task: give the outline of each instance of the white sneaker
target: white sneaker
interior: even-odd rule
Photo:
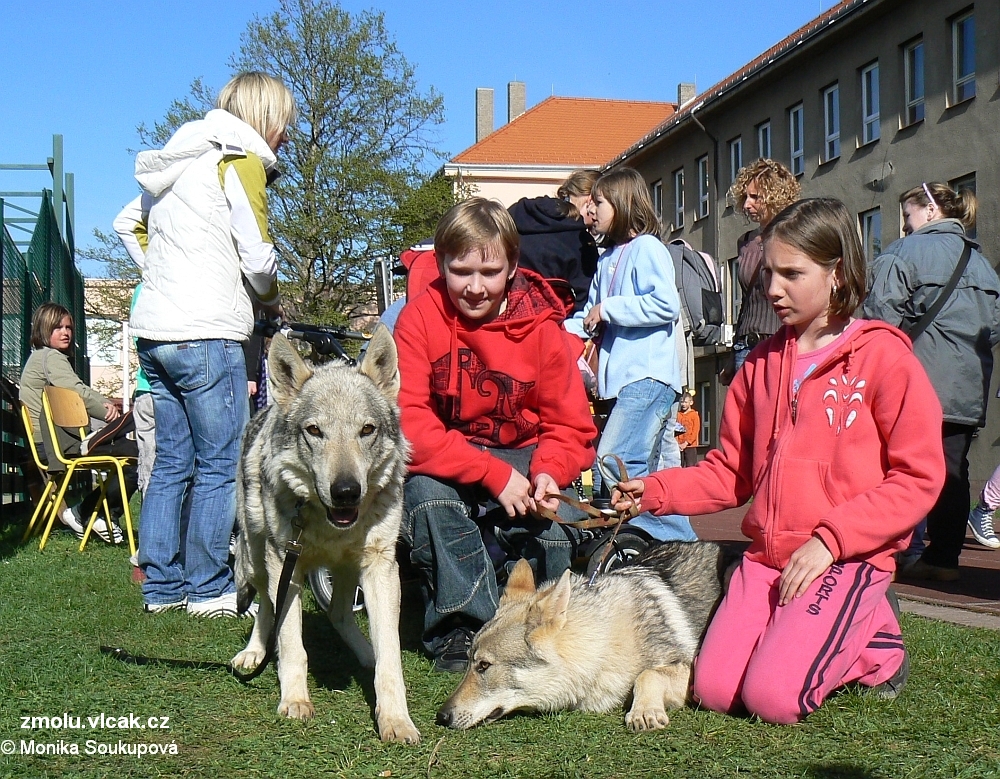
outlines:
[[[257,603],[251,603],[250,607],[242,614],[238,612],[237,595],[235,591],[205,601],[195,602],[188,601],[186,608],[188,614],[192,616],[211,618],[226,617],[256,617],[258,607]]]
[[[143,611],[146,613],[155,614],[184,609],[187,604],[187,600],[185,596],[181,601],[163,604],[155,604],[143,603]]]
[[[98,517],[95,522],[91,531],[107,543],[120,544],[123,540],[123,533],[117,525],[111,523],[112,534],[109,536],[107,521],[102,517]]]
[[[61,522],[69,529],[73,532],[77,539],[82,539],[85,530],[77,507],[69,507],[60,513]]]

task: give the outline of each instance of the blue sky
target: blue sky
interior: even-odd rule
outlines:
[[[474,143],[474,95],[476,87],[493,87],[496,95],[495,118],[498,127],[506,118],[506,83],[514,79],[526,82],[528,107],[550,95],[674,101],[678,82],[695,80],[701,92],[834,4],[835,0],[664,0],[562,3],[515,0],[496,2],[386,0],[380,4],[343,0],[348,11],[380,9],[401,51],[416,68],[416,78],[423,89],[432,86],[444,96],[447,117],[439,132],[439,147],[453,155]],[[226,64],[250,18],[274,11],[277,0],[149,0],[136,6],[102,0],[0,0],[4,42],[0,55],[0,163],[42,163],[52,152],[52,134],[63,134],[65,169],[75,174],[77,247],[91,244],[94,227],[108,231],[115,214],[137,192],[129,150],[139,146],[135,126],[160,120],[171,100],[185,95],[196,76],[218,90],[231,74]],[[0,190],[26,190],[52,186],[48,174],[0,171]]]

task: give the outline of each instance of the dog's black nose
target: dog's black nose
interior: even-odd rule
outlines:
[[[445,709],[440,709],[436,715],[436,724],[440,726],[446,727],[450,726],[453,718],[451,712]]]
[[[357,506],[361,497],[361,485],[356,481],[352,479],[344,479],[338,481],[331,485],[330,490],[331,504],[335,506]]]

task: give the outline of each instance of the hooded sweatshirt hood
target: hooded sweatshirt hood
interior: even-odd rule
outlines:
[[[554,198],[544,196],[533,198],[523,198],[508,208],[520,235],[526,235],[579,231],[584,229],[584,223],[581,217],[573,218],[567,215],[565,203]]]
[[[163,149],[140,152],[136,157],[135,176],[142,188],[155,199],[171,187],[194,160],[209,151],[215,150],[222,156],[226,156],[228,152],[242,154],[249,152],[259,157],[268,173],[276,166],[276,157],[264,140],[250,125],[224,110],[214,109],[206,114],[205,118],[184,124],[171,138]]]

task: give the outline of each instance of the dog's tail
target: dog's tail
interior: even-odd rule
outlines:
[[[256,590],[251,580],[251,574],[253,567],[250,557],[249,545],[245,542],[245,531],[242,523],[238,523],[239,530],[235,538],[234,561],[234,575],[237,592],[237,611],[242,614],[249,608],[256,594]]]

